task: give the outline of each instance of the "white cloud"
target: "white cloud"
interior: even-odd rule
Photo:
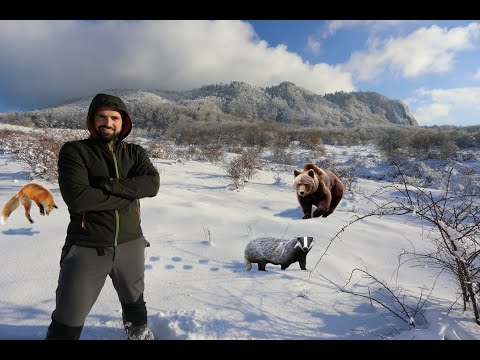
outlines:
[[[417,94],[430,97],[433,101],[438,102],[445,103],[449,103],[455,106],[470,107],[474,106],[476,107],[480,106],[480,87],[471,87],[467,88],[438,89],[427,90],[421,89]]]
[[[428,105],[420,107],[415,111],[414,116],[417,121],[420,125],[427,125],[432,123],[435,119],[448,116],[452,107],[451,105],[447,104],[432,103]]]
[[[480,80],[480,69],[479,67],[474,75],[474,79],[479,80]]]
[[[473,48],[475,39],[480,37],[480,23],[471,23],[464,27],[457,27],[449,29],[439,27],[435,25],[428,28],[420,28],[406,37],[391,38],[384,40],[370,38],[368,51],[356,51],[344,66],[345,70],[353,72],[357,76],[358,80],[367,81],[377,78],[387,71],[406,78],[413,78],[423,74],[434,73],[445,73],[452,69],[456,53],[462,51]]]
[[[412,20],[331,20],[326,23],[326,28],[323,34],[324,38],[334,35],[338,31],[344,29],[350,29],[356,27],[367,27],[373,30],[378,30],[394,26],[408,22],[412,22]]]
[[[1,20],[0,25],[0,78],[2,82],[0,97],[13,104],[48,103],[71,97],[92,95],[98,91],[111,88],[172,89],[192,89],[206,84],[235,81],[242,81],[258,86],[272,86],[284,81],[290,81],[319,94],[327,92],[355,90],[350,74],[339,67],[322,64],[311,65],[303,61],[299,55],[288,51],[284,45],[272,47],[258,37],[249,23],[242,21],[167,20],[139,21],[28,21]]]
[[[318,56],[320,52],[321,47],[320,42],[316,40],[313,36],[309,36],[307,40],[307,47],[310,52],[315,55]]]
[[[408,101],[409,104],[419,103],[418,107],[412,112],[414,116],[420,125],[428,125],[446,123],[446,119],[450,123],[455,123],[459,124],[469,121],[474,120],[478,123],[480,108],[480,87],[472,87],[468,88],[436,89],[420,89],[415,92],[415,97]],[[465,116],[469,116],[472,118],[466,119],[461,118],[455,119],[447,119],[455,113],[460,114],[461,112]]]

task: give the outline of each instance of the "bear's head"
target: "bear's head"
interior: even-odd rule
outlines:
[[[295,188],[298,195],[303,197],[313,193],[317,191],[319,183],[316,177],[314,170],[310,169],[311,170],[299,170],[294,169],[294,175],[293,184]]]

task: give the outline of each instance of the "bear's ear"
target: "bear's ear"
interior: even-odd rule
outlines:
[[[295,169],[294,171],[294,175],[295,177],[299,175],[300,173],[301,172]]]
[[[315,175],[314,170],[310,169],[308,172],[308,175],[312,177],[313,179]]]

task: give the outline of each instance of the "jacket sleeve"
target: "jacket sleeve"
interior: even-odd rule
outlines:
[[[75,212],[88,211],[96,211],[117,210],[125,207],[129,205],[131,201],[127,199],[113,195],[105,194],[102,190],[94,188],[89,185],[88,171],[80,153],[80,152],[73,142],[67,142],[62,147],[59,153],[58,168],[58,182],[62,197],[70,210]]]
[[[160,185],[160,176],[157,170],[150,160],[149,156],[144,148],[138,145],[137,150],[137,157],[135,165],[130,170],[126,178],[124,179],[116,178],[112,179],[112,194],[126,199],[133,200],[149,197],[153,197],[157,195]]]

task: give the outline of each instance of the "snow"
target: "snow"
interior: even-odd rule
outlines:
[[[362,194],[372,194],[386,183],[374,179],[358,179],[356,193],[346,193],[334,213],[328,217],[303,220],[292,184],[293,172],[286,166],[260,170],[242,190],[235,190],[220,165],[202,161],[153,159],[161,175],[161,185],[157,197],[141,199],[143,232],[151,247],[146,249],[145,276],[145,294],[150,328],[157,340],[313,340],[412,340],[480,340],[480,327],[475,323],[472,310],[463,311],[454,279],[429,266],[399,265],[398,255],[405,249],[428,247],[419,217],[386,216],[366,218],[347,226],[358,214],[367,212],[372,206]],[[70,216],[55,181],[32,178],[52,191],[59,209],[46,216],[41,217],[36,206],[32,207],[33,225],[28,222],[21,207],[13,212],[6,224],[0,227],[0,285],[2,296],[0,303],[0,339],[21,340],[39,340],[44,338],[54,306],[60,256]],[[257,264],[248,272],[244,264],[244,248],[251,239],[259,237],[293,238],[297,236],[314,236],[313,246],[307,257],[307,271],[302,271],[296,262],[283,272],[278,265],[267,264],[266,272],[257,271]],[[109,278],[85,322],[81,340],[125,340],[121,317],[121,307],[111,282]],[[0,153],[0,204],[5,204],[32,176],[12,154]],[[399,318],[378,303],[352,293],[380,296],[385,304],[390,303],[385,291],[372,278],[380,280],[393,291],[399,291],[400,299],[414,309],[420,306],[423,316]],[[337,148],[337,157],[349,152],[348,148]],[[380,192],[378,200],[386,200],[391,194]],[[339,290],[344,286],[350,293]],[[378,163],[374,171],[380,171]]]

